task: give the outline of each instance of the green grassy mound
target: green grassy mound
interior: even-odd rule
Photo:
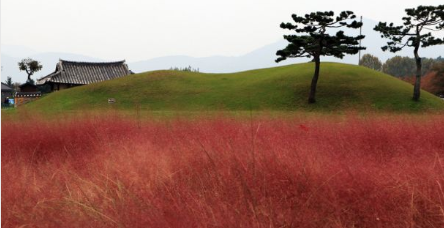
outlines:
[[[280,67],[228,74],[211,74],[173,71],[159,71],[149,72],[133,75],[118,79],[55,92],[25,106],[25,109],[47,112],[98,110],[106,109],[129,110],[176,111],[245,111],[249,110],[280,111],[301,111],[340,112],[349,110],[360,111],[378,111],[411,112],[437,110],[444,110],[444,102],[431,94],[422,90],[421,102],[415,102],[411,99],[413,88],[407,83],[382,73],[358,66],[334,63],[322,63],[317,95],[317,104],[307,104],[308,93],[314,68],[313,62]],[[116,103],[108,105],[107,98],[116,98]]]

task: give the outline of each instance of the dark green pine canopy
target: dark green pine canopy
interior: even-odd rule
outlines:
[[[296,31],[297,35],[285,35],[284,37],[289,43],[287,47],[281,50],[277,51],[276,55],[280,56],[276,60],[277,63],[288,58],[307,57],[308,58],[312,57],[315,64],[315,72],[312,81],[308,102],[315,103],[315,98],[316,88],[320,70],[320,56],[333,56],[339,58],[343,58],[345,54],[355,54],[366,48],[359,46],[359,41],[365,37],[361,35],[355,37],[345,35],[344,31],[339,31],[334,35],[330,35],[327,30],[344,27],[356,29],[361,27],[362,23],[354,20],[356,17],[352,11],[344,11],[335,17],[333,11],[315,12],[302,16],[292,15],[295,24],[289,23],[281,23],[280,28]]]
[[[285,49],[280,50],[276,53],[279,57],[276,62],[284,61],[288,58],[303,57],[329,56],[333,56],[339,58],[343,58],[345,54],[355,54],[366,48],[359,46],[359,41],[365,37],[361,35],[355,37],[345,35],[344,31],[339,31],[334,35],[330,35],[327,33],[327,29],[332,28],[338,28],[345,27],[357,29],[361,27],[362,23],[355,20],[348,22],[349,19],[355,19],[356,17],[353,12],[349,11],[342,12],[336,17],[334,17],[334,12],[330,11],[325,12],[316,12],[303,16],[291,15],[296,24],[288,23],[283,23],[279,26],[284,29],[292,30],[302,35],[285,35],[284,37],[289,43]]]
[[[413,47],[418,46],[423,47],[427,47],[435,45],[444,44],[444,38],[437,38],[433,36],[432,31],[438,31],[444,29],[444,5],[438,6],[420,6],[416,8],[405,9],[407,16],[402,18],[404,24],[396,27],[393,23],[381,22],[373,29],[381,33],[382,33],[381,38],[387,38],[391,41],[387,41],[387,45],[382,47],[384,51],[388,50],[395,53],[401,50],[405,47]],[[428,31],[425,34],[424,31]]]

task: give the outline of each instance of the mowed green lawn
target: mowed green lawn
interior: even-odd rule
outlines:
[[[172,71],[156,71],[137,74],[114,80],[74,88],[53,93],[27,105],[23,108],[30,110],[49,112],[105,110],[113,109],[120,110],[177,111],[312,111],[326,112],[365,111],[413,112],[444,110],[444,101],[422,90],[421,102],[415,102],[411,100],[413,87],[407,83],[382,73],[358,66],[335,63],[322,63],[317,95],[317,104],[307,104],[309,88],[314,70],[314,63],[307,63],[280,67],[228,74],[212,74]],[[108,105],[107,98],[116,98],[116,103]]]

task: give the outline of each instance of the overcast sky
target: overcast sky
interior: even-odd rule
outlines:
[[[323,1],[317,0],[68,0],[1,0],[1,44],[26,46],[40,52],[66,52],[86,55],[109,60],[122,59],[133,61],[171,55],[187,55],[197,57],[218,55],[237,56],[281,39],[283,32],[279,27],[279,23],[290,21],[292,13],[303,14],[315,11],[333,10],[337,12],[344,10],[353,10],[356,14],[378,21],[387,21],[400,22],[406,8],[415,7],[419,4],[426,5],[441,5],[443,0],[374,0],[370,1],[348,0]]]

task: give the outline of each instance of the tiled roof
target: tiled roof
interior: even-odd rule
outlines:
[[[130,74],[130,71],[124,61],[112,62],[100,62],[96,63],[88,62],[76,62],[70,61],[60,60],[56,67],[56,71],[38,80],[36,84],[41,85],[50,82],[56,83],[77,84],[81,85],[94,83],[117,78],[125,76]]]
[[[1,90],[4,91],[12,91],[13,89],[9,87],[9,86],[3,83],[1,83]]]
[[[35,87],[37,86],[29,82],[27,82],[22,84],[18,87],[21,88],[25,86],[30,86]]]

